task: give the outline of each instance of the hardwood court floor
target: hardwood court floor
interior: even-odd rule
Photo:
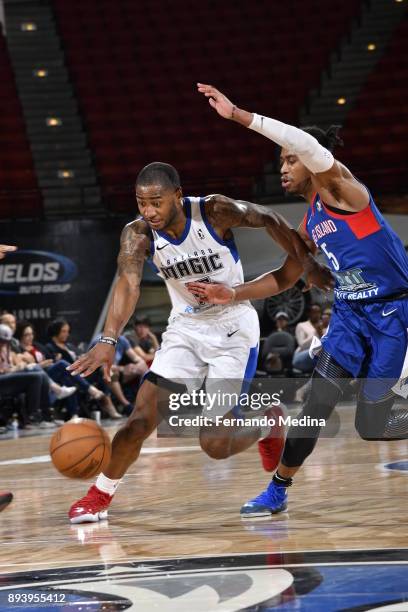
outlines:
[[[267,521],[242,522],[238,513],[242,503],[260,492],[270,480],[262,470],[256,448],[225,461],[213,461],[201,452],[196,439],[149,439],[139,460],[130,470],[120,487],[110,511],[110,521],[99,525],[70,526],[66,514],[71,503],[84,494],[89,484],[64,478],[55,471],[47,457],[49,436],[1,441],[0,446],[0,488],[13,490],[15,497],[13,503],[0,516],[0,573],[60,567],[186,556],[220,555],[234,553],[272,553],[282,551],[333,551],[349,549],[379,549],[408,548],[408,472],[384,470],[384,464],[408,459],[407,443],[403,441],[388,443],[364,442],[356,436],[353,426],[353,411],[347,407],[339,409],[342,425],[340,433],[334,440],[322,439],[290,491],[289,512]]]

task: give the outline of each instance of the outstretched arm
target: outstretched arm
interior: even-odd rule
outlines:
[[[235,302],[265,298],[274,295],[278,294],[292,287],[302,275],[303,268],[289,256],[282,267],[274,271],[269,272],[253,280],[234,287],[222,284],[211,283],[193,282],[187,284],[188,290],[201,300],[214,304],[229,304]]]
[[[146,224],[142,221],[134,221],[126,226],[122,233],[120,251],[118,258],[118,278],[113,293],[103,334],[116,340],[133,313],[139,298],[140,290],[140,283],[142,275],[144,261],[149,252],[150,244],[147,234],[148,230]],[[115,347],[108,344],[97,343],[92,349],[77,360],[67,369],[74,375],[79,374],[87,376],[103,365],[105,379],[110,380],[110,370],[114,361]]]
[[[260,228],[264,227],[270,236],[289,254],[293,261],[297,263],[302,273],[304,271],[308,279],[308,284],[317,286],[322,289],[327,289],[333,286],[333,278],[328,268],[319,264],[313,256],[314,244],[311,242],[307,244],[301,234],[292,228],[284,218],[267,207],[239,200],[233,200],[221,195],[213,195],[206,198],[206,213],[212,225],[219,232],[222,237],[232,228],[239,227]]]
[[[327,203],[342,204],[344,208],[356,212],[366,207],[369,201],[369,196],[366,189],[352,174],[347,168],[333,157],[332,153],[322,146],[314,137],[300,129],[273,119],[255,114],[239,108],[213,86],[199,83],[198,90],[208,98],[211,106],[224,118],[232,120],[263,135],[299,157],[300,161],[312,172],[312,181],[316,191],[322,190],[333,197],[333,201]]]
[[[265,298],[285,291],[290,288],[301,278],[303,271],[303,267],[295,260],[290,255],[279,269],[269,272],[253,280],[234,287],[230,287],[222,284],[193,282],[187,285],[189,290],[201,299],[210,303],[219,304],[226,304],[240,301]],[[303,237],[312,251],[315,251],[315,246],[304,234]],[[300,227],[298,232],[303,233]],[[306,286],[305,290],[311,287]]]

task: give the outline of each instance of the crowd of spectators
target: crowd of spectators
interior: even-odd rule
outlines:
[[[313,304],[309,307],[308,320],[298,323],[294,329],[289,328],[289,316],[282,310],[275,315],[275,323],[276,329],[264,341],[261,354],[260,369],[271,375],[284,374],[288,376],[299,374],[307,375],[312,373],[314,366],[314,360],[310,354],[311,348],[320,346],[320,340],[326,333],[330,322],[331,312],[331,307],[323,308],[317,304]]]
[[[27,321],[17,321],[13,313],[3,312],[0,316],[0,433],[9,428],[17,415],[19,427],[25,429],[38,428],[45,429],[52,428],[75,416],[90,417],[95,410],[99,410],[102,416],[112,419],[119,419],[129,415],[132,410],[140,382],[152,362],[159,345],[158,339],[151,329],[148,318],[135,318],[129,328],[119,337],[110,382],[104,380],[101,368],[87,378],[68,373],[67,367],[75,361],[80,354],[79,348],[70,341],[70,323],[62,319],[54,320],[49,324],[46,338],[37,339],[34,325]],[[295,328],[290,327],[288,314],[281,310],[275,316],[275,331],[264,340],[258,367],[269,376],[308,376],[313,370],[314,361],[309,353],[312,346],[319,345],[319,340],[326,332],[330,321],[331,309],[314,304],[310,308],[307,320],[297,324]],[[90,344],[90,348],[98,341],[97,337]]]
[[[37,339],[34,325],[27,321],[17,321],[13,313],[3,312],[0,316],[0,433],[4,433],[17,422],[20,429],[50,429],[75,416],[89,417],[96,410],[110,419],[120,419],[131,412],[140,381],[147,370],[159,345],[158,338],[151,332],[149,319],[135,319],[130,330],[119,338],[110,382],[104,381],[101,368],[86,379],[78,375],[71,375],[66,368],[75,361],[81,352],[70,340],[70,324],[64,319],[53,320],[49,325],[46,338]],[[90,346],[97,342],[95,337]]]

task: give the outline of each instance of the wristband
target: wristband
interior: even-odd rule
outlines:
[[[233,294],[232,295],[229,303],[232,304],[233,304],[236,298],[236,292],[235,288],[231,287],[231,289],[233,292]]]
[[[117,343],[117,340],[114,338],[107,336],[101,336],[101,337],[98,341],[98,343],[102,343],[111,345],[112,346],[116,347]]]

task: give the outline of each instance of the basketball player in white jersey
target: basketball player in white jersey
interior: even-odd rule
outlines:
[[[250,381],[255,373],[259,338],[258,315],[249,302],[219,306],[205,304],[188,291],[188,282],[199,281],[239,284],[243,282],[243,272],[231,231],[232,227],[264,228],[305,269],[309,283],[324,288],[331,286],[331,274],[316,262],[303,241],[284,220],[267,208],[217,195],[200,198],[183,197],[178,173],[171,165],[155,162],[142,169],[136,183],[136,195],[141,217],[126,226],[122,234],[118,265],[119,278],[115,287],[102,338],[92,349],[68,368],[72,373],[87,376],[101,366],[108,381],[115,352],[116,340],[133,313],[139,296],[139,288],[145,257],[151,257],[159,275],[164,279],[171,298],[172,306],[168,327],[159,349],[138,393],[135,407],[125,426],[118,431],[113,440],[111,461],[104,474],[100,474],[86,496],[73,504],[68,515],[72,523],[94,522],[107,517],[107,510],[120,480],[139,454],[144,440],[154,431],[163,416],[163,391],[167,411],[169,393],[186,389],[190,392],[200,389],[205,379],[207,394],[218,390],[241,394],[243,383]],[[200,443],[203,450],[213,459],[223,459],[242,451],[261,438],[260,447],[269,461],[278,462],[283,448],[283,433],[267,427],[264,431],[256,427],[242,429],[219,424],[216,418],[233,418],[239,414],[239,406],[222,404],[203,408],[210,425],[200,429]]]

